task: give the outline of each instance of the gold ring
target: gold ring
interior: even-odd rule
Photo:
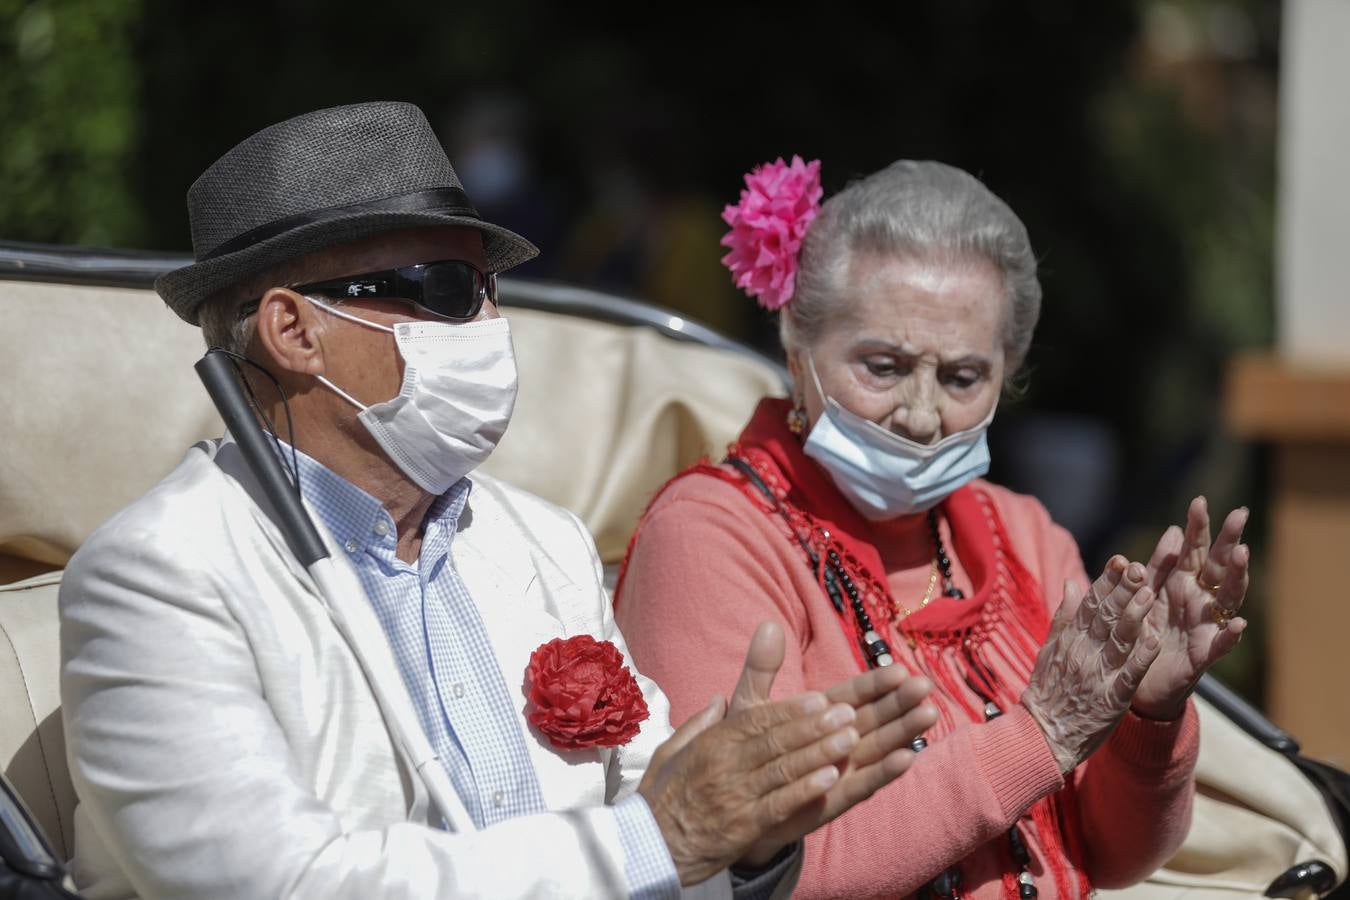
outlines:
[[[1229,623],[1236,614],[1234,611],[1226,609],[1216,602],[1210,604],[1210,613],[1213,620],[1221,630],[1227,628]]]
[[[1198,573],[1196,579],[1206,591],[1216,598],[1221,587],[1221,583],[1217,583],[1212,585],[1206,585],[1201,579]]]

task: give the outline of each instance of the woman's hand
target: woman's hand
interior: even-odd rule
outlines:
[[[1237,616],[1248,588],[1249,549],[1239,542],[1249,514],[1245,507],[1228,513],[1217,539],[1210,546],[1210,521],[1205,499],[1197,496],[1189,506],[1185,531],[1173,526],[1163,534],[1148,565],[1148,581],[1159,597],[1146,622],[1147,630],[1161,640],[1161,652],[1136,693],[1132,707],[1140,715],[1154,719],[1175,719],[1184,712],[1185,702],[1202,674],[1237,645],[1247,621]]]
[[[1063,774],[1067,774],[1099,747],[1128,708],[1162,646],[1158,635],[1146,631],[1144,621],[1156,604],[1154,591],[1147,583],[1148,572],[1144,566],[1115,555],[1079,603],[1071,585],[1066,582],[1064,600],[1056,614],[1049,639],[1041,651],[1029,684],[1021,701],[1042,730]]]

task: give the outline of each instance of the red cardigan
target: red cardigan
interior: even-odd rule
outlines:
[[[631,552],[616,616],[635,661],[669,695],[672,723],[679,724],[704,707],[713,693],[729,694],[737,679],[749,639],[759,622],[776,619],[787,630],[787,657],[774,687],[774,697],[830,686],[861,671],[837,615],[781,519],[758,508],[738,487],[712,475],[693,473],[676,481],[653,503]],[[980,900],[998,900],[1003,894],[1002,874],[1010,869],[1006,831],[1031,804],[1065,786],[1041,730],[1019,705],[988,724],[963,722],[936,736],[906,775],[808,838],[798,897],[897,897],[911,894],[951,863],[961,862],[964,893]],[[1096,888],[1120,887],[1142,880],[1173,855],[1189,828],[1198,740],[1197,715],[1191,705],[1176,722],[1153,722],[1128,714],[1104,746],[1071,775],[1075,783],[1086,872]],[[1065,578],[1085,589],[1089,582],[1074,542],[1037,501],[983,481],[974,483],[992,502],[1020,560],[1042,586],[1048,612],[1058,605]],[[870,525],[892,595],[913,610],[929,581],[930,559],[923,515]],[[1034,833],[1024,831],[1033,857],[1032,869],[1042,900],[1058,893]],[[914,671],[916,662],[903,640],[892,647],[896,662]],[[970,596],[975,592],[959,558],[953,557],[954,579]],[[1025,677],[1006,669],[995,673],[1022,692]],[[961,601],[938,597],[930,606]],[[943,521],[943,543],[953,546]]]

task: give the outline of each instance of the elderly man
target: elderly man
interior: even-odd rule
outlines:
[[[908,768],[908,743],[933,721],[925,680],[882,669],[818,693],[771,701],[768,691],[783,654],[781,630],[765,625],[752,642],[740,684],[672,735],[665,696],[634,669],[612,617],[592,542],[575,516],[473,471],[492,451],[511,415],[517,380],[509,327],[496,310],[495,274],[535,254],[529,242],[478,217],[421,112],[408,104],[372,103],[319,111],[269,127],[233,148],[194,183],[188,199],[197,262],[163,277],[156,287],[175,313],[202,327],[206,341],[248,360],[250,388],[298,490],[339,564],[343,590],[321,592],[287,548],[269,502],[230,437],[193,447],[173,474],[95,533],[71,562],[61,590],[64,718],[77,795],[75,877],[88,897],[672,897],[682,890],[762,897],[792,889],[802,835],[868,796]]]

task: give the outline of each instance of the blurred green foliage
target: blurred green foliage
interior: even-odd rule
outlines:
[[[0,120],[4,125],[0,149],[0,234],[29,240],[98,245],[135,245],[143,236],[144,208],[132,188],[131,176],[140,141],[140,72],[133,49],[143,10],[141,0],[0,0]]]

